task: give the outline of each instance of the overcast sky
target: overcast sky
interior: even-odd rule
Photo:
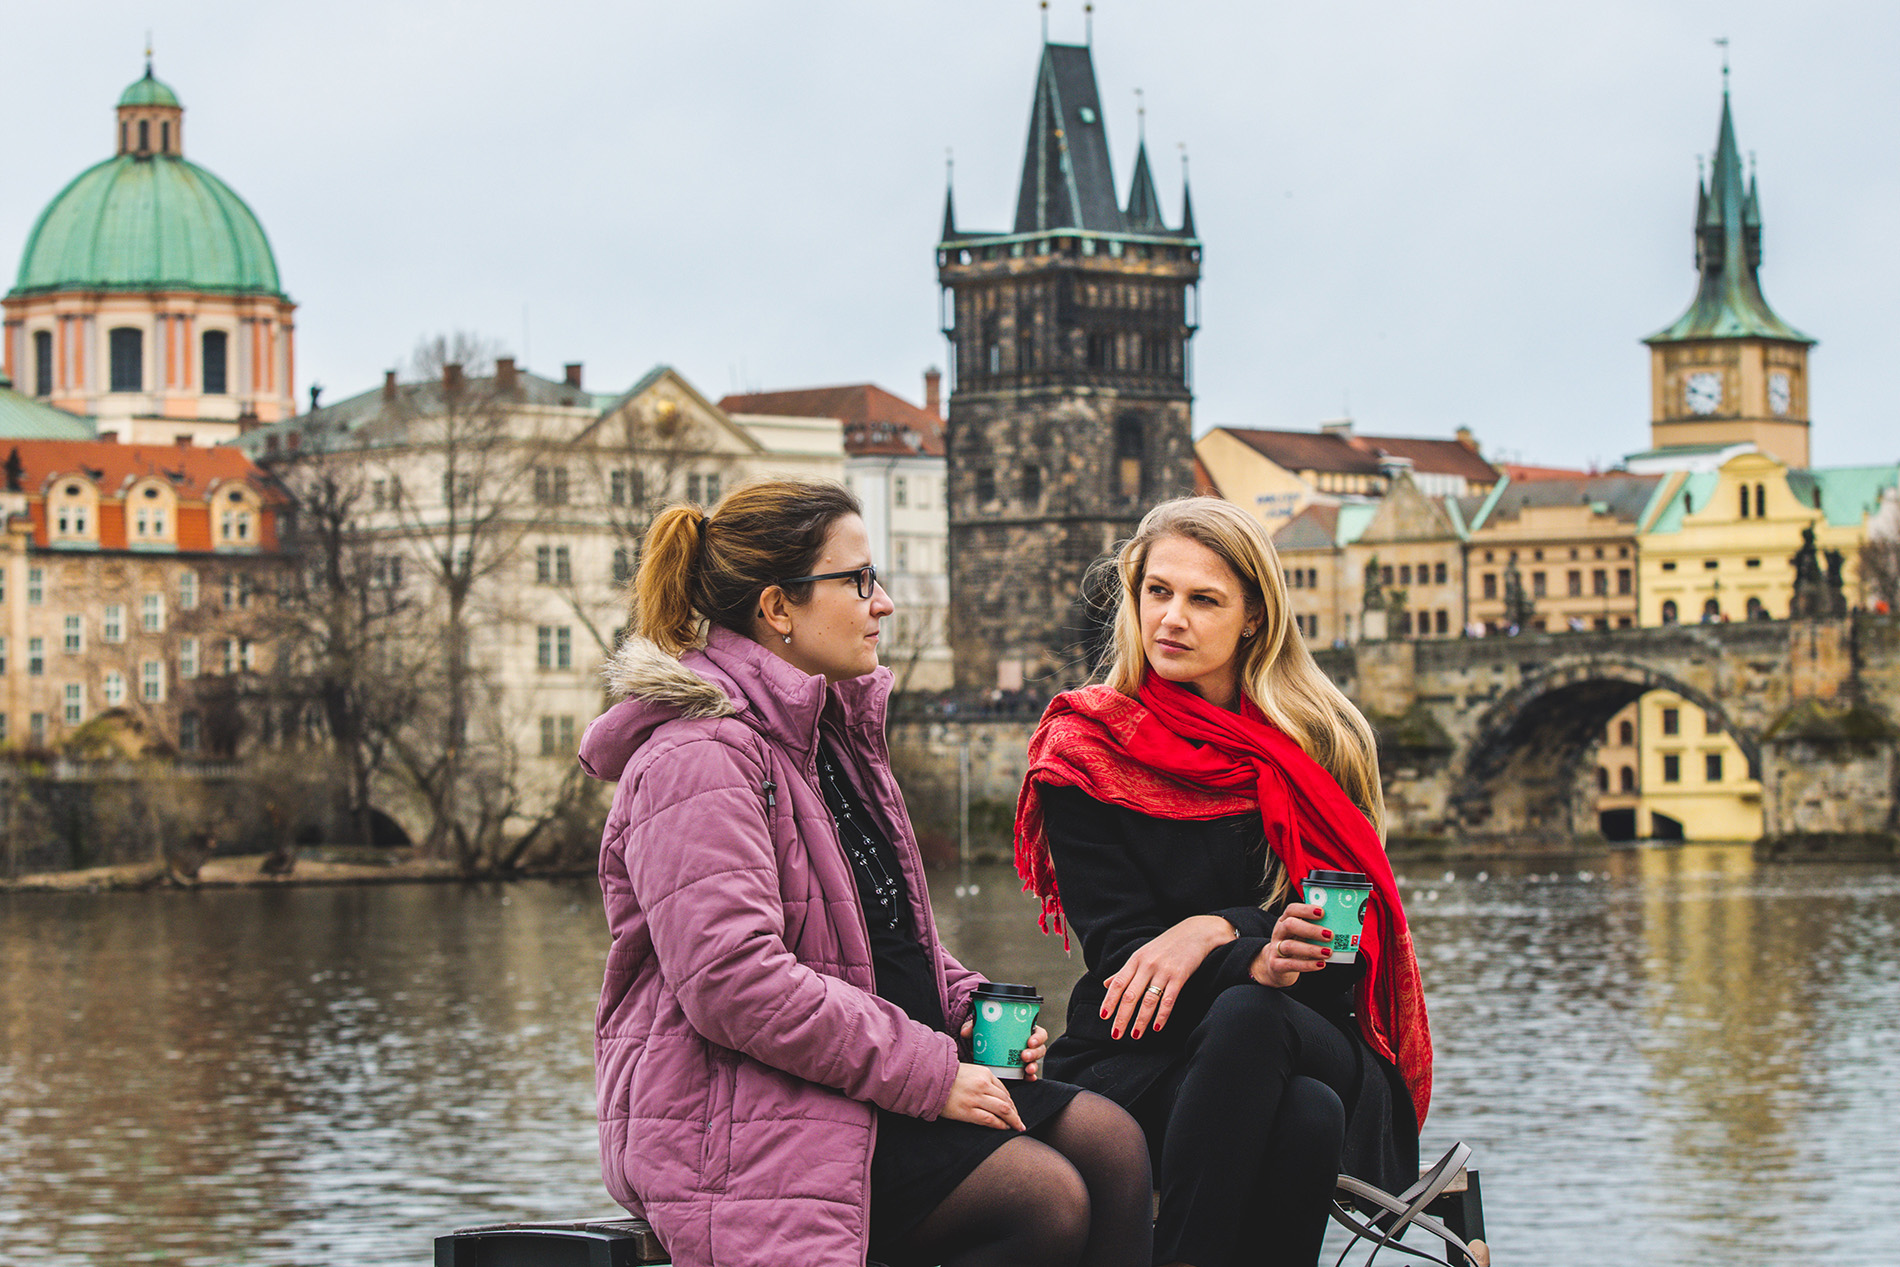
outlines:
[[[872,379],[915,400],[924,366],[942,362],[932,250],[942,211],[945,148],[954,148],[960,225],[1009,228],[1040,41],[1035,0],[831,0],[608,4],[326,0],[321,5],[0,2],[0,117],[11,120],[0,166],[0,246],[12,269],[36,215],[68,179],[110,153],[116,95],[141,72],[144,31],[154,30],[157,70],[187,106],[187,154],[228,181],[262,218],[298,313],[299,392],[318,380],[331,400],[371,387],[427,334],[460,329],[495,337],[544,374],[577,359],[594,390],[622,389],[656,363],[672,363],[709,394]],[[1821,340],[1811,367],[1816,464],[1888,463],[1900,457],[1894,372],[1900,340],[1900,6],[1889,3],[1455,0],[1286,4],[1247,0],[1101,0],[1094,18],[1094,56],[1123,196],[1136,140],[1135,88],[1146,89],[1150,146],[1170,224],[1180,215],[1179,144],[1188,145],[1205,268],[1203,329],[1196,341],[1196,424],[1304,428],[1349,410],[1364,432],[1439,435],[1468,424],[1491,455],[1555,464],[1606,463],[1648,444],[1647,335],[1671,322],[1691,300],[1695,158],[1713,148],[1721,97],[1719,35],[1730,37],[1738,140],[1759,156],[1767,297],[1783,318]],[[1049,11],[1052,39],[1080,42],[1082,5],[1062,0]]]

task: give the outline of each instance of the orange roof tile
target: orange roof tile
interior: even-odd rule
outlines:
[[[860,383],[827,387],[729,395],[718,403],[727,413],[836,418],[843,424],[845,449],[850,456],[906,456],[920,454],[939,457],[945,453],[941,418],[872,383]]]

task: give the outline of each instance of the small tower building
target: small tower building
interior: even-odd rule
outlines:
[[[1691,306],[1674,324],[1644,340],[1651,350],[1652,398],[1652,443],[1657,450],[1749,442],[1797,470],[1809,466],[1808,353],[1816,341],[1783,321],[1770,307],[1761,289],[1762,225],[1756,181],[1752,171],[1745,176],[1733,126],[1725,72],[1723,100],[1715,154],[1706,184],[1699,181],[1695,235],[1695,262],[1700,282]]]
[[[1088,47],[1045,43],[1038,68],[1014,225],[1003,233],[959,229],[949,195],[937,255],[950,360],[947,436],[951,642],[959,687],[1047,690],[1087,676],[1104,614],[1084,598],[1084,574],[1160,500],[1193,492],[1190,340],[1196,328],[1201,254],[1184,181],[1182,224],[1165,226],[1143,138],[1126,203],[1119,200],[1091,54]]]

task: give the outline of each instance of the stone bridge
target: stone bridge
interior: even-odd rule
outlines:
[[[1764,853],[1779,854],[1814,849],[1841,855],[1900,856],[1900,627],[1893,618],[1863,615],[1838,620],[1731,623],[1477,639],[1371,642],[1320,653],[1321,664],[1373,721],[1379,733],[1393,843],[1534,848],[1597,834],[1594,749],[1614,714],[1649,690],[1668,689],[1697,705],[1734,738],[1763,787]]]

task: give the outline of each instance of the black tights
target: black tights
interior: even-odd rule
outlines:
[[[1277,989],[1247,985],[1223,991],[1191,1035],[1186,1060],[1130,1107],[1159,1151],[1160,1211],[1155,1230],[1156,1261],[1204,1267],[1313,1267],[1318,1258],[1345,1137],[1344,1098],[1351,1094],[1358,1074],[1357,1056],[1347,1038],[1330,1022]]]
[[[885,1256],[896,1267],[1151,1267],[1152,1229],[1150,1222],[1151,1182],[1147,1149],[1141,1129],[1112,1101],[1083,1091],[1037,1131],[1038,1138],[1020,1134],[995,1150]]]

